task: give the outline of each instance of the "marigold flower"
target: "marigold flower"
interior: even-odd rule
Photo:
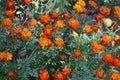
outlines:
[[[42,28],[44,34],[47,36],[51,36],[52,34],[52,25],[48,25],[44,27],[43,26],[43,30]]]
[[[97,7],[97,3],[93,0],[89,0],[88,3],[91,7],[95,9]]]
[[[82,57],[82,52],[79,50],[73,50],[72,53],[74,58],[78,59]]]
[[[4,18],[6,19],[3,19],[1,23],[3,27],[4,26],[6,28],[10,28],[11,27],[13,23],[12,22],[9,18]]]
[[[50,22],[50,18],[48,14],[44,13],[40,15],[39,18],[41,23],[44,24],[48,24]]]
[[[14,15],[13,11],[9,10],[6,10],[5,12],[5,16],[9,18],[13,18],[14,16]]]
[[[103,68],[99,67],[101,68],[96,69],[95,74],[96,72],[96,77],[101,78],[104,76],[104,72]]]
[[[114,57],[112,64],[112,65],[116,67],[120,67],[120,58],[117,56],[113,55]]]
[[[13,32],[17,33],[21,33],[22,29],[20,26],[17,26],[13,28]]]
[[[29,4],[31,1],[32,0],[22,0],[25,4]]]
[[[98,52],[104,48],[105,47],[101,45],[98,41],[94,40],[93,40],[91,45],[90,48],[91,49],[95,52]]]
[[[13,38],[17,35],[16,34],[14,31],[11,31],[9,34],[10,37]]]
[[[111,71],[109,75],[109,80],[120,80],[120,73],[119,72]]]
[[[22,38],[25,38],[23,39],[28,38],[32,36],[32,34],[29,28],[23,28],[20,34]]]
[[[53,76],[54,80],[65,80],[65,75],[60,71],[56,71],[54,75]]]
[[[24,23],[24,27],[25,25],[26,27],[30,25],[30,20],[26,20]]]
[[[73,9],[77,12],[78,12],[82,13],[83,11],[83,7],[81,5],[77,4],[76,3],[73,7]]]
[[[102,41],[103,44],[109,44],[110,42],[110,37],[106,34],[102,34],[100,37]]]
[[[119,21],[120,19],[120,14],[119,16],[120,12],[120,7],[118,6],[113,6],[113,8],[114,16],[118,18]]]
[[[49,78],[49,74],[47,70],[42,69],[38,72],[38,76],[39,80],[48,80]]]
[[[62,14],[63,18],[68,19],[70,19],[70,14],[67,12],[63,12]]]
[[[1,52],[0,53],[0,60],[8,60],[6,61],[12,60],[13,56],[12,53],[5,51]]]
[[[85,27],[83,28],[83,32],[91,32],[92,31],[91,26],[90,24],[85,24]]]
[[[97,32],[98,31],[98,27],[97,27],[93,25],[92,24],[91,28],[93,32]]]
[[[39,45],[43,47],[51,47],[52,45],[52,41],[46,37],[40,37],[38,40]]]
[[[14,10],[15,8],[15,2],[12,0],[7,0],[5,3],[5,5],[6,9],[10,10]]]
[[[36,26],[37,22],[38,21],[34,18],[33,18],[29,21],[31,26]]]
[[[12,70],[8,70],[6,74],[8,78],[13,78],[15,74],[16,73]]]
[[[86,4],[85,4],[84,0],[77,0],[77,2],[80,6],[85,7]]]
[[[101,22],[103,18],[104,17],[100,14],[96,14],[95,13],[94,18],[97,22]]]
[[[78,37],[78,33],[75,31],[73,31],[71,35],[72,36],[75,38],[76,37]]]
[[[49,12],[49,14],[52,19],[56,19],[60,16],[59,15],[56,11],[53,11]]]
[[[56,47],[57,46],[61,48],[63,47],[64,43],[63,39],[59,37],[58,37],[54,39],[54,43]]]
[[[67,57],[65,54],[61,54],[60,56],[60,60],[63,61],[65,61]]]
[[[116,43],[119,39],[120,41],[120,36],[117,34],[116,33],[113,37],[113,39]]]
[[[110,15],[110,9],[106,6],[102,6],[99,8],[99,12],[103,15],[107,15],[105,14]]]
[[[56,19],[54,26],[60,28],[64,27],[65,25],[63,20],[59,19],[57,21]]]
[[[62,70],[62,72],[65,76],[70,75],[72,71],[70,67],[69,66],[65,66]]]
[[[107,52],[103,52],[102,55],[103,53],[102,60],[106,63],[111,64],[113,61],[113,55]]]
[[[67,23],[70,28],[74,28],[75,29],[79,27],[80,25],[78,21],[79,20],[71,19],[73,18],[69,19]]]

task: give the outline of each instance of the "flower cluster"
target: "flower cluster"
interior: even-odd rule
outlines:
[[[6,61],[12,60],[13,56],[13,54],[7,51],[2,51],[4,52],[0,52],[0,60],[8,60]]]

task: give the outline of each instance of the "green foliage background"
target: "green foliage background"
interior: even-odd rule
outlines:
[[[95,54],[91,51],[89,47],[92,40],[96,40],[100,41],[99,36],[103,33],[108,33],[109,35],[113,35],[114,33],[113,32],[109,30],[109,31],[104,27],[96,33],[92,34],[83,33],[82,30],[85,24],[90,21],[92,20],[91,15],[77,13],[76,12],[72,10],[72,6],[76,3],[76,0],[33,0],[31,4],[27,5],[26,5],[19,0],[13,0],[16,2],[16,6],[18,7],[15,11],[15,15],[14,19],[12,19],[14,23],[13,27],[9,29],[5,29],[0,23],[0,44],[3,46],[0,46],[0,51],[4,51],[5,50],[9,51],[13,53],[14,57],[12,61],[0,61],[0,80],[38,80],[38,71],[41,69],[47,69],[50,75],[51,75],[50,80],[52,80],[52,76],[55,72],[56,71],[61,69],[66,65],[70,66],[72,69],[72,74],[66,78],[68,79],[66,80],[108,80],[108,75],[111,70],[116,70],[120,71],[120,69],[118,68],[114,68],[114,67],[103,62],[102,62],[100,53],[96,54]],[[29,26],[30,30],[31,30],[33,35],[31,38],[27,39],[23,39],[19,36],[18,36],[14,38],[10,38],[7,32],[10,32],[14,26],[18,24],[22,27],[24,27],[23,22],[28,19],[34,17],[39,20],[38,16],[44,12],[48,13],[49,12],[53,10],[56,10],[61,16],[62,12],[67,11],[71,14],[74,12],[76,13],[79,20],[81,27],[75,30],[80,35],[76,38],[72,38],[74,37],[70,36],[71,32],[74,31],[74,29],[69,28],[67,25],[62,29],[58,32],[54,33],[51,39],[55,38],[55,37],[59,36],[63,37],[63,38],[65,42],[65,46],[63,48],[55,47],[53,44],[51,48],[45,47],[41,47],[38,45],[37,40],[41,31],[43,25],[39,21],[36,27],[33,27]],[[120,4],[119,0],[113,1],[115,0],[94,0],[98,3],[98,7],[102,4],[104,3],[106,5],[110,8],[114,5],[119,5],[120,7]],[[106,45],[103,51],[107,51],[111,53],[115,53],[120,56],[120,42],[118,42],[114,48],[110,47],[110,45]],[[94,73],[95,71],[100,65],[104,68],[105,72],[105,76],[101,79],[96,78]],[[78,49],[82,51],[83,55],[81,59],[74,59],[71,53],[73,49]],[[4,13],[5,9],[4,4],[6,0],[0,0],[0,22],[4,17],[5,19]],[[7,78],[7,76],[5,75],[8,70],[14,70],[15,72],[15,77],[11,79]],[[64,52],[67,56],[67,61],[62,61],[62,63],[59,59],[59,55]],[[86,8],[88,9],[88,12],[92,11],[92,10],[88,4],[88,0],[85,0],[86,4]],[[25,18],[24,14],[25,15],[27,16]],[[117,20],[116,18],[113,19]],[[33,7],[36,6],[36,8]]]

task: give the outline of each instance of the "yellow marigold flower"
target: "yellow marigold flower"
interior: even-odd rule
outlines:
[[[64,44],[64,42],[62,38],[58,37],[54,39],[54,44],[59,47],[62,48]]]
[[[63,20],[58,19],[57,22],[56,20],[54,26],[60,28],[64,27],[65,25]]]
[[[3,27],[4,26],[6,28],[10,28],[11,27],[13,23],[12,22],[9,18],[4,18],[6,19],[3,19],[1,23]]]
[[[71,36],[76,37],[78,37],[78,33],[75,31],[73,31],[71,35]]]
[[[32,34],[29,28],[23,28],[21,32],[22,33],[20,33],[22,38],[28,38],[32,36]]]

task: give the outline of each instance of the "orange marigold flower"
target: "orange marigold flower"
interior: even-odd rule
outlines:
[[[104,72],[103,68],[99,67],[101,68],[96,69],[95,74],[96,72],[96,77],[101,78],[104,76]]]
[[[51,47],[52,45],[52,41],[46,37],[40,37],[38,40],[39,45],[43,47]]]
[[[17,26],[13,28],[13,32],[17,33],[21,33],[22,29],[20,26]]]
[[[65,80],[65,75],[60,71],[56,71],[54,75],[53,76],[54,80]]]
[[[112,65],[116,67],[120,67],[120,58],[118,56],[114,55],[113,56],[113,60]]]
[[[86,4],[85,4],[84,0],[77,0],[77,2],[80,6],[85,7]]]
[[[108,34],[102,34],[100,37],[102,41],[103,44],[109,44],[110,42],[110,36],[109,38]]]
[[[56,19],[60,16],[59,15],[56,11],[53,11],[49,12],[49,14],[52,19]]]
[[[97,3],[93,0],[89,0],[88,3],[91,7],[95,9],[97,7]]]
[[[110,72],[109,76],[109,80],[120,80],[120,73],[118,72],[113,71],[111,72]]]
[[[49,74],[47,70],[42,69],[38,72],[38,76],[39,80],[48,80],[49,78]]]
[[[98,31],[98,27],[97,27],[93,25],[92,24],[91,28],[93,32],[97,32]]]
[[[0,60],[5,60],[6,56],[6,53],[4,52],[0,52]]]
[[[63,12],[62,14],[63,18],[68,19],[70,19],[70,14],[67,12]]]
[[[13,57],[12,53],[8,52],[4,52],[6,53],[6,60],[12,60]]]
[[[5,12],[5,16],[9,18],[13,18],[14,16],[14,15],[13,11],[9,10],[6,10]]]
[[[6,19],[3,19],[1,23],[3,27],[4,26],[6,28],[10,28],[11,27],[13,23],[12,22],[9,18],[4,18]]]
[[[113,37],[113,39],[116,43],[119,39],[120,41],[120,36],[117,34],[116,33]]]
[[[60,60],[63,61],[65,61],[67,57],[65,54],[61,54],[60,56]]]
[[[9,78],[13,78],[15,74],[16,73],[12,70],[8,70],[6,73],[7,77]]]
[[[91,32],[92,31],[91,26],[90,24],[85,24],[85,27],[83,28],[83,32]]]
[[[104,48],[105,47],[101,45],[98,41],[94,40],[93,40],[91,45],[90,48],[91,49],[95,52],[98,52]]]
[[[38,21],[34,18],[33,18],[29,21],[31,26],[36,26],[37,22]]]
[[[113,61],[113,55],[107,52],[105,52],[101,53],[103,54],[102,58],[102,62],[103,61],[106,63],[111,64]]]
[[[120,19],[120,14],[119,16],[120,12],[120,7],[118,6],[113,6],[113,8],[114,16],[118,18],[119,21]]]
[[[78,21],[79,20],[71,19],[73,18],[69,19],[67,23],[70,28],[74,28],[75,29],[79,27],[80,25]]]
[[[32,0],[22,0],[25,4],[29,4],[31,1]]]
[[[28,38],[32,36],[32,34],[29,28],[23,28],[20,34],[21,34],[21,37],[25,39],[26,38]]]
[[[82,52],[79,50],[73,50],[72,53],[74,58],[78,59],[82,57]]]
[[[17,35],[16,34],[14,31],[11,31],[9,34],[10,37],[13,38]]]
[[[77,4],[74,5],[73,8],[76,12],[78,12],[82,13],[83,12],[83,8],[85,7],[83,7],[77,3]]]
[[[57,21],[56,19],[54,26],[60,28],[64,27],[65,25],[63,20],[59,19]]]
[[[26,20],[24,23],[24,27],[25,25],[26,27],[30,25],[30,20]]]
[[[103,18],[104,17],[100,14],[96,14],[95,13],[94,18],[97,22],[101,22]]]
[[[43,26],[43,30],[42,28],[44,34],[47,36],[51,36],[52,34],[52,25],[48,25],[44,27]]]
[[[110,9],[106,6],[102,6],[99,8],[99,12],[103,15],[107,15],[105,14],[110,15]]]
[[[65,76],[70,75],[72,71],[70,67],[69,66],[65,66],[62,70],[62,72]]]
[[[40,15],[39,18],[41,23],[44,24],[48,24],[50,22],[50,18],[48,14],[44,13]]]
[[[63,47],[64,43],[63,39],[59,37],[58,37],[54,39],[54,43],[56,47],[57,46],[61,48]]]
[[[12,0],[7,0],[5,3],[5,5],[6,9],[10,10],[14,10],[15,8],[15,2]]]

